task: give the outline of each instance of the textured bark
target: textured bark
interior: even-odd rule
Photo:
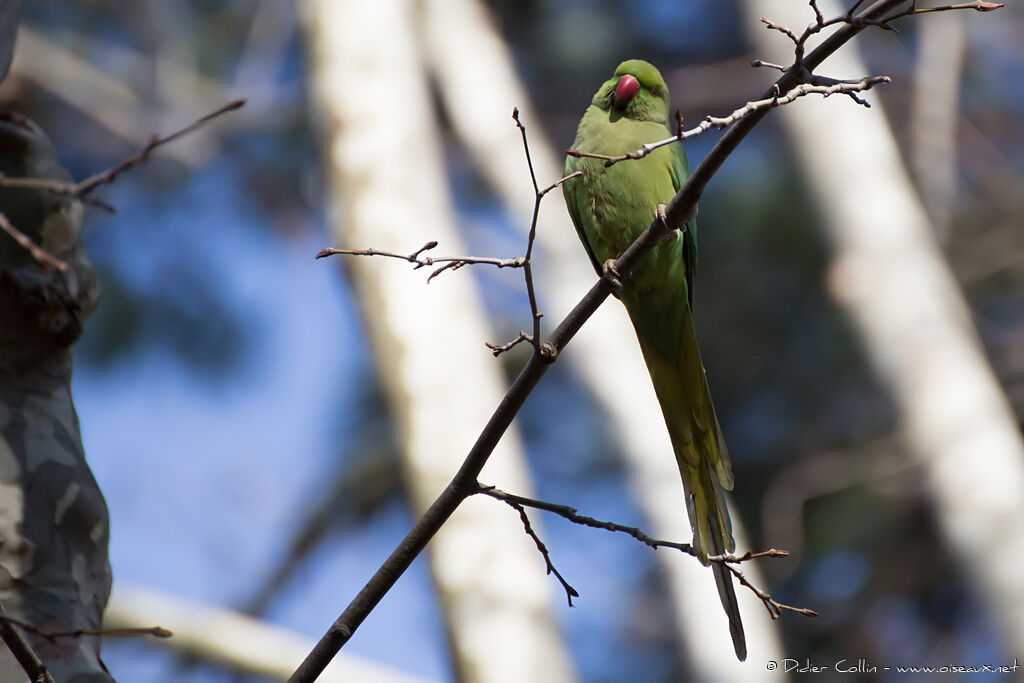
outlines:
[[[72,344],[80,332],[82,319],[93,309],[99,290],[79,239],[83,207],[75,200],[35,190],[0,188],[0,210],[19,229],[54,256],[65,260],[70,267],[64,273],[38,264],[26,250],[5,234],[0,234],[0,602],[6,615],[48,632],[98,628],[109,593],[111,577],[107,551],[109,525],[106,504],[85,459],[70,389]],[[67,180],[45,135],[32,122],[9,113],[0,119],[0,171],[9,176]],[[64,637],[52,641],[25,633],[25,638],[57,681],[112,681],[99,659],[98,637]],[[6,682],[26,679],[21,669],[5,648],[0,654],[0,678]]]

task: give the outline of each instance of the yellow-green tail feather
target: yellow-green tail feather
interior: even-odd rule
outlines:
[[[684,321],[678,357],[670,360],[638,329],[637,334],[666,422],[684,486],[687,510],[693,533],[693,546],[702,564],[709,564],[708,557],[735,551],[735,546],[729,513],[725,503],[724,490],[732,490],[733,482],[730,462],[711,399],[690,316],[688,311]],[[711,563],[722,605],[728,617],[735,653],[741,661],[746,659],[746,644],[731,572],[719,563]]]

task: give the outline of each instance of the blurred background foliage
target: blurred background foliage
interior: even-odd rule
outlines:
[[[243,609],[316,636],[408,526],[390,424],[345,280],[331,264],[311,260],[325,242],[318,146],[307,101],[303,37],[291,2],[53,0],[27,4],[15,68],[0,90],[0,101],[33,117],[53,137],[63,164],[79,179],[137,150],[150,133],[168,131],[234,97],[249,97],[249,106],[121,178],[105,195],[118,214],[90,213],[86,245],[103,281],[103,300],[76,349],[76,394],[89,458],[111,506],[114,578]],[[787,547],[794,557],[762,564],[775,598],[820,612],[814,621],[788,615],[778,623],[790,657],[831,662],[843,657],[892,662],[1002,663],[1012,658],[943,546],[929,510],[922,474],[902,454],[891,403],[867,368],[854,330],[829,298],[826,242],[783,137],[769,117],[714,180],[701,204],[697,323],[715,400],[733,458],[737,502],[754,548]],[[533,97],[550,138],[566,147],[595,88],[624,57],[645,57],[662,68],[677,106],[689,122],[730,110],[761,92],[773,76],[747,66],[754,55],[731,1],[491,0],[490,5]],[[964,24],[967,38],[957,124],[956,181],[944,248],[968,296],[981,338],[1018,415],[1024,414],[1024,78],[1024,8],[1012,6]],[[579,608],[558,612],[584,681],[678,680],[682,665],[659,601],[660,579],[648,552],[622,539],[547,520],[556,565],[582,593]],[[571,504],[594,516],[642,525],[619,480],[618,460],[587,391],[559,364],[529,400],[519,420],[541,497]],[[352,650],[441,681],[452,676],[427,574],[419,562],[352,642]],[[899,32],[867,32],[856,43],[874,72],[893,75],[894,84],[871,92],[869,100],[882,101],[906,158],[912,156],[918,22],[902,22]],[[477,252],[506,255],[519,251],[508,217],[454,141],[445,140],[452,187],[468,244]],[[232,680],[231,674],[138,644],[109,642],[104,657],[121,680]],[[502,339],[526,326],[519,275],[504,270],[444,275],[477,278]],[[687,148],[695,164],[716,138],[709,134]],[[515,352],[501,359],[513,373],[524,357]],[[351,97],[359,97],[359,73],[353,72]]]

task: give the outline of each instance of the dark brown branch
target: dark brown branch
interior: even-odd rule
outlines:
[[[623,533],[652,548],[666,547],[678,550],[694,557],[698,556],[691,544],[655,539],[637,528],[597,519],[579,514],[578,509],[567,505],[558,504],[508,493],[489,485],[477,484],[476,494],[486,495],[514,507],[521,506],[529,507],[553,513],[573,523],[588,527]],[[773,549],[757,552],[749,551],[739,556],[728,554],[708,557],[710,560],[725,563],[740,563],[762,558],[780,558],[789,557],[788,551]]]
[[[15,621],[3,614],[3,609],[0,605],[0,637],[18,662],[32,683],[54,683],[54,679],[46,668],[44,664],[19,631]]]
[[[533,165],[525,125],[520,121],[518,108],[514,108],[512,116],[521,134],[525,154],[533,188],[535,193],[535,202],[528,237],[527,248],[524,258],[524,274],[533,325],[533,333],[526,338],[520,340],[530,341],[536,351],[542,355],[550,355],[554,352],[552,347],[542,343],[540,321],[543,316],[538,307],[532,274],[532,256],[541,202],[547,194],[569,179],[577,177],[581,172],[575,172],[561,178],[543,189],[539,187]],[[494,350],[496,355],[501,352],[488,345]]]
[[[316,679],[340,649],[349,641],[356,630],[465,498],[476,493],[478,476],[494,448],[554,359],[535,350],[484,427],[460,468],[451,481],[331,626],[289,679],[289,683],[307,683]],[[614,263],[616,271],[624,277],[631,273],[641,258],[653,248],[673,226],[681,226],[696,213],[696,205],[708,183],[728,157],[770,109],[760,109],[738,121],[726,131],[667,206],[665,220],[655,219],[647,229]],[[546,343],[559,353],[613,291],[610,280],[601,276],[552,333]],[[803,59],[804,66],[810,71],[863,30],[864,24],[845,23]],[[900,6],[906,0],[877,0],[856,17],[865,21],[880,19]],[[784,95],[802,83],[796,75],[787,70],[764,96]]]
[[[539,212],[540,204],[547,190],[542,193],[538,185],[532,161],[525,127],[519,117],[519,109],[515,107],[512,113],[513,120],[520,132],[532,185],[535,193],[535,204],[528,236],[526,253],[524,259],[524,276],[531,313],[532,327],[533,332],[529,339],[536,350],[541,352],[541,319],[543,315],[539,310],[536,297],[532,272],[532,252],[536,235],[536,228]],[[548,560],[549,568],[553,568]],[[539,543],[539,539],[534,539]],[[571,596],[569,600],[571,606]]]
[[[491,486],[477,484],[477,493],[502,501],[517,510],[525,521],[525,506],[553,513],[573,523],[589,527],[624,533],[652,548],[672,548],[697,558],[697,554],[691,544],[655,539],[637,528],[597,519],[579,514],[576,508],[511,494]],[[766,606],[775,619],[784,609],[808,616],[818,616],[813,610],[793,607],[777,602],[766,592],[750,583],[742,573],[732,567],[728,567],[737,577],[741,584],[749,588]],[[771,549],[758,552],[749,551],[739,556],[728,554],[708,557],[710,561],[717,562],[724,565],[741,563],[762,558],[782,558],[790,556],[786,550]],[[545,548],[531,528],[527,532],[539,547],[551,574],[554,570]],[[561,575],[555,572],[556,576],[568,592],[570,588]],[[571,607],[571,597],[579,597],[574,590],[569,599]]]
[[[546,573],[552,574],[557,578],[566,594],[568,605],[573,606],[572,599],[580,596],[575,587],[571,586],[555,567],[550,557],[549,551],[532,527],[524,505],[512,496],[501,498],[492,496],[501,500],[518,512],[526,534],[533,540],[538,550],[541,554],[546,564]],[[497,491],[491,487],[481,487],[479,493],[487,493],[486,489]]]

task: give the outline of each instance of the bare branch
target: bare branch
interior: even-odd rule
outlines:
[[[356,630],[467,496],[480,492],[476,480],[497,444],[532,391],[551,365],[553,358],[536,351],[517,375],[470,450],[458,472],[335,621],[289,679],[289,683],[302,683],[315,680],[335,655],[349,641]],[[742,117],[720,138],[665,208],[666,220],[657,219],[615,260],[615,271],[627,277],[643,257],[655,247],[672,226],[683,225],[696,211],[696,205],[708,183],[725,161],[772,107],[766,107]],[[861,23],[847,22],[803,58],[803,67],[812,70],[854,37],[871,21],[875,21],[902,5],[902,0],[878,0],[854,18]],[[554,330],[546,343],[555,351],[561,351],[613,291],[609,278],[601,277]],[[805,83],[797,73],[787,69],[764,97],[774,100]],[[766,605],[781,611],[790,608],[769,600]],[[733,565],[723,560],[723,565],[736,575]],[[749,585],[745,577],[737,576],[741,583]]]
[[[42,661],[15,626],[15,621],[3,614],[3,607],[0,605],[0,638],[18,662],[32,683],[55,683],[53,678]]]
[[[172,632],[159,626],[136,628],[95,629],[76,629],[60,631],[50,631],[39,628],[27,622],[4,615],[0,615],[0,621],[5,621],[15,625],[24,630],[51,641],[55,641],[60,638],[75,638],[85,636],[93,636],[127,638],[144,637],[169,638],[174,636]]]
[[[635,527],[630,527],[612,522],[599,520],[591,517],[579,514],[577,508],[569,506],[524,497],[508,493],[493,486],[478,484],[474,493],[488,496],[506,503],[512,506],[525,506],[550,512],[579,525],[616,532],[624,533],[652,548],[666,547],[678,550],[697,558],[697,554],[690,544],[654,539]]]
[[[489,342],[485,342],[485,346],[491,350],[493,355],[496,357],[508,351],[523,342],[533,342],[533,337],[524,331],[520,331],[519,335],[511,341],[501,345],[494,344]]]
[[[697,558],[697,554],[690,544],[654,539],[639,529],[607,521],[603,521],[579,514],[576,508],[511,494],[491,486],[478,484],[474,493],[488,496],[507,504],[519,512],[528,533],[534,540],[545,559],[550,573],[554,572],[568,593],[571,588],[553,567],[546,549],[528,525],[524,508],[528,507],[551,512],[573,523],[589,527],[624,533],[652,548],[666,547],[678,550]],[[790,556],[788,551],[773,549],[757,552],[748,551],[740,556],[730,554],[708,557],[710,561],[719,563],[726,567],[765,604],[774,620],[784,610],[810,616],[818,616],[813,610],[794,607],[777,602],[766,592],[749,582],[743,574],[730,565],[762,558],[781,558]],[[571,597],[579,597],[573,589],[569,601],[572,606]]]
[[[540,205],[545,193],[555,187],[557,183],[548,188],[542,193],[538,185],[530,151],[525,127],[519,117],[519,111],[517,107],[512,111],[512,117],[521,135],[528,167],[535,194],[535,204],[529,232],[526,253],[524,259],[524,276],[531,313],[533,332],[530,340],[536,350],[541,350],[541,326],[540,322],[543,314],[539,312],[532,273],[532,251],[536,236],[536,228]],[[548,560],[549,571],[553,568]],[[569,601],[571,606],[571,595]]]
[[[776,601],[771,595],[752,584],[741,571],[734,567],[726,560],[721,562],[722,566],[726,567],[741,584],[749,589],[762,601],[769,613],[771,619],[778,619],[784,611],[796,613],[808,617],[818,617],[818,613],[807,608],[801,608],[792,606]]]
[[[554,574],[561,584],[565,592],[569,607],[573,606],[572,599],[580,596],[574,587],[572,587],[555,567],[551,561],[549,552],[532,527],[524,505],[512,500],[504,499],[507,504],[518,512],[526,533],[534,542],[538,550],[541,554],[546,564],[546,570],[548,574]]]
[[[467,265],[491,265],[501,268],[523,268],[525,282],[531,313],[533,334],[522,333],[513,341],[503,345],[496,345],[485,341],[486,346],[497,356],[522,342],[529,342],[541,356],[553,359],[555,351],[552,346],[542,343],[540,321],[544,314],[539,311],[532,273],[532,258],[540,205],[545,196],[567,180],[579,176],[579,172],[570,174],[541,189],[537,181],[529,148],[525,125],[520,121],[518,108],[513,108],[512,117],[521,134],[526,158],[535,195],[534,210],[526,250],[524,256],[504,259],[489,257],[431,257],[423,254],[437,246],[437,241],[431,241],[410,254],[403,254],[371,248],[363,249],[349,249],[327,248],[317,253],[316,260],[333,255],[380,256],[404,260],[414,264],[414,269],[442,264],[428,276],[427,282],[444,272],[457,270]]]
[[[240,109],[245,103],[245,99],[237,99],[199,118],[180,129],[164,137],[154,136],[137,155],[124,160],[106,170],[96,174],[74,185],[74,196],[85,196],[100,186],[112,183],[121,173],[149,160],[152,152],[158,148],[190,133],[202,127],[214,119],[226,113]]]
[[[26,178],[13,178],[0,174],[0,187],[16,187],[37,189],[60,195],[71,196],[111,212],[115,211],[114,207],[107,203],[89,196],[97,188],[114,182],[120,174],[150,159],[153,151],[160,147],[169,143],[202,127],[217,117],[240,108],[245,105],[245,100],[241,99],[231,102],[199,118],[187,125],[163,137],[153,136],[138,154],[123,160],[105,170],[76,183],[66,183],[44,179]]]
[[[524,275],[530,307],[533,327],[533,334],[520,339],[520,341],[529,341],[542,357],[553,360],[557,352],[554,347],[542,342],[540,321],[543,316],[538,307],[532,272],[532,257],[541,202],[547,194],[565,182],[582,174],[578,171],[563,177],[542,189],[538,185],[534,169],[525,126],[520,120],[518,108],[514,108],[512,115],[516,125],[520,131],[532,184],[535,192],[535,202],[528,237],[527,249],[524,258]],[[496,348],[491,347],[495,356],[502,352]]]
[[[807,40],[812,36],[831,26],[844,24],[860,28],[871,26],[885,30],[896,31],[890,24],[898,18],[926,13],[970,9],[986,12],[1003,7],[1003,3],[986,2],[981,0],[966,3],[952,4],[930,8],[917,8],[916,0],[911,0],[907,8],[887,16],[858,16],[854,14],[864,1],[859,0],[843,15],[826,20],[817,5],[817,0],[810,0],[809,4],[815,15],[815,22],[809,25],[799,37],[791,30],[762,17],[761,20],[769,30],[776,30],[787,36],[794,44],[794,63],[789,69],[795,73],[804,73],[803,59]]]
[[[750,102],[724,117],[707,116],[699,125],[687,131],[681,132],[672,137],[643,145],[639,150],[622,155],[604,155],[569,149],[565,152],[571,156],[601,159],[605,161],[607,166],[626,160],[643,158],[657,149],[701,134],[712,128],[724,129],[757,112],[789,104],[804,96],[816,94],[826,97],[836,94],[845,94],[851,96],[860,104],[870,107],[866,101],[856,97],[855,93],[868,90],[880,83],[887,83],[892,80],[887,76],[871,76],[855,81],[841,81],[818,76],[811,76],[815,83],[804,83],[793,88],[783,95],[777,93],[773,96]],[[762,62],[761,65],[775,67],[779,66]]]
[[[432,272],[428,277],[427,282],[446,270],[456,270],[464,266],[477,264],[492,265],[499,268],[520,268],[524,266],[525,261],[524,257],[505,258],[465,256],[453,257],[433,257],[424,255],[424,252],[434,249],[439,244],[435,241],[431,241],[410,254],[402,254],[373,248],[361,249],[349,249],[327,248],[322,250],[316,254],[315,258],[319,259],[335,255],[370,256],[380,256],[404,260],[414,264],[414,269],[444,264]]]
[[[997,3],[978,0],[974,2],[955,4],[931,8],[916,8],[907,14],[919,14],[952,10],[957,10],[972,9],[982,12],[989,12],[1003,7],[1005,3]]]
[[[38,245],[29,237],[13,225],[4,213],[0,213],[0,229],[7,234],[26,250],[27,250],[36,261],[42,265],[49,265],[63,272],[67,270],[68,266],[66,262],[56,257]]]
[[[751,67],[757,68],[762,67],[770,68],[775,69],[781,72],[785,73],[788,67],[781,65],[777,64],[758,59],[751,61]]]

